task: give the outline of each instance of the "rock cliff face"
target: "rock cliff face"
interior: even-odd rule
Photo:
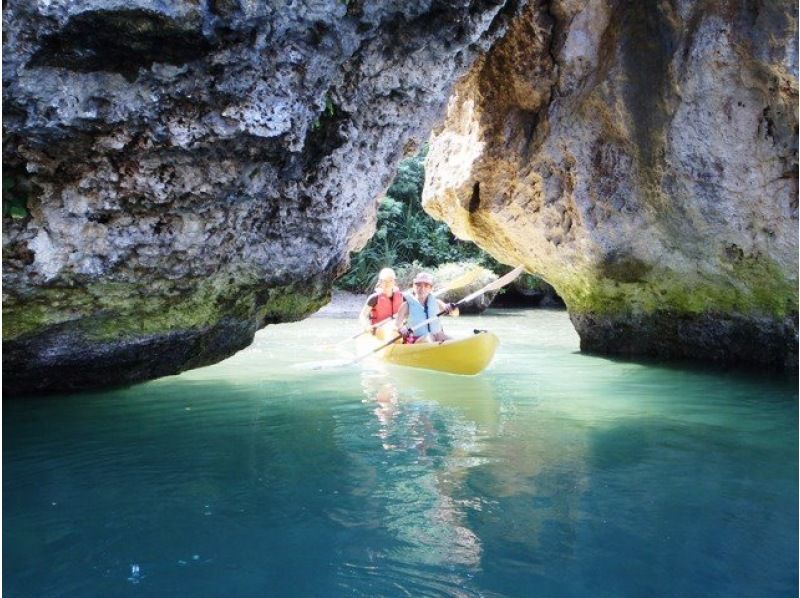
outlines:
[[[425,137],[442,113],[453,84],[501,32],[518,5],[495,1],[367,1],[136,0],[10,0],[4,4],[4,93],[3,344],[4,391],[17,392],[78,389],[145,380],[220,360],[250,343],[254,332],[267,323],[301,318],[326,302],[331,281],[346,267],[348,251],[362,245],[374,229],[374,205],[402,155]]]
[[[796,3],[785,1],[662,1],[564,0],[530,7],[455,88],[444,125],[437,131],[428,156],[424,205],[431,214],[447,221],[458,236],[473,240],[505,263],[521,263],[550,282],[564,299],[585,350],[614,354],[644,354],[797,367],[798,290],[798,84]]]
[[[4,6],[3,390],[13,392],[79,389],[144,380],[216,361],[247,345],[259,326],[304,317],[326,301],[331,281],[346,267],[348,251],[362,245],[373,229],[375,199],[389,181],[395,165],[441,118],[454,82],[462,76],[429,154],[426,208],[509,264],[520,262],[552,283],[566,302],[585,350],[759,362],[772,365],[797,364],[797,25],[795,6],[787,1],[655,0],[555,0],[549,3],[474,1],[434,2],[163,0],[9,1]]]

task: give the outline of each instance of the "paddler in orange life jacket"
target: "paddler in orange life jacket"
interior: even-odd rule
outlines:
[[[362,327],[378,337],[387,339],[396,334],[392,320],[399,310],[405,299],[400,290],[396,285],[396,276],[394,270],[390,268],[385,268],[380,271],[376,288],[376,292],[369,296],[359,315],[359,321]],[[374,325],[385,322],[385,325],[377,327]]]
[[[395,324],[405,343],[436,342],[442,342],[450,338],[444,332],[437,316],[441,311],[448,315],[459,316],[459,309],[454,303],[447,304],[437,298],[432,294],[433,280],[432,276],[426,272],[421,272],[413,279],[413,291],[404,294],[406,301],[401,306],[395,319]]]

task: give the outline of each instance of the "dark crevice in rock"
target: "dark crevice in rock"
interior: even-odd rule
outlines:
[[[559,69],[561,67],[559,58],[560,52],[566,39],[566,25],[556,12],[554,11],[553,2],[549,1],[542,1],[540,6],[541,8],[541,13],[549,18],[550,22],[549,40],[547,44],[547,52],[555,69]],[[551,102],[554,95],[560,95],[559,85],[560,77],[555,77],[550,90],[551,96]]]
[[[773,139],[773,141],[775,137],[774,130],[774,122],[770,114],[770,107],[768,106],[764,108],[762,115],[762,120],[765,126],[764,131],[765,136]]]
[[[663,130],[670,116],[667,104],[669,79],[669,66],[677,46],[677,34],[663,5],[655,0],[644,0],[639,2],[626,3],[620,21],[622,31],[620,51],[629,82],[626,91],[634,128],[634,138],[637,144],[642,167],[649,171],[655,170],[662,159],[663,142],[654,134]]]
[[[209,8],[212,13],[229,19],[241,11],[241,7],[240,0],[209,0]]]
[[[22,223],[30,217],[30,208],[34,203],[39,190],[33,183],[23,164],[14,160],[9,160],[3,164],[2,188],[2,213],[4,225],[10,220],[16,223]]]
[[[537,135],[542,114],[546,114],[549,103],[539,111],[518,110],[516,115],[523,135],[523,144],[520,150],[520,155],[528,160],[535,151],[538,144],[536,143]],[[552,88],[551,90],[551,99],[552,97]]]
[[[303,173],[312,170],[312,166],[317,164],[325,157],[344,144],[346,140],[342,128],[351,115],[335,106],[329,99],[326,107],[313,125],[308,130],[305,141],[302,155],[288,162],[284,172],[291,180],[300,180]]]
[[[103,71],[119,73],[132,80],[140,68],[147,67],[156,62],[178,65],[200,58],[213,48],[201,31],[182,28],[179,23],[160,14],[140,9],[109,11],[87,11],[73,16],[61,30],[46,37],[28,64],[29,67],[50,66],[81,72]]]
[[[476,213],[480,208],[480,182],[476,181],[473,186],[473,189],[471,197],[469,201],[468,208],[469,213],[472,214]]]

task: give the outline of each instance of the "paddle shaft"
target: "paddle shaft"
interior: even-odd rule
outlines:
[[[356,363],[377,352],[403,338],[403,334],[399,334],[387,342],[386,342],[377,348],[370,351],[369,352],[354,359],[351,363]],[[410,329],[412,331],[428,324],[448,312],[443,310],[435,316],[421,322]]]
[[[347,341],[354,340],[367,333],[376,330],[393,319],[394,315],[388,317],[381,321],[371,325],[368,330],[364,330],[344,340]],[[452,289],[448,286],[447,286],[433,293],[435,297],[438,296]]]

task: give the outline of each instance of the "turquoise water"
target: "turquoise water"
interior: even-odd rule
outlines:
[[[347,320],[317,319],[266,328],[249,349],[218,365],[118,391],[3,402],[3,588],[7,596],[382,596],[797,596],[798,586],[798,413],[796,380],[773,376],[636,364],[582,355],[566,313],[551,311],[495,311],[488,315],[447,321],[449,333],[485,327],[498,332],[502,343],[492,367],[479,377],[465,378],[371,364],[313,371],[303,363],[342,357],[325,343],[351,332]]]

